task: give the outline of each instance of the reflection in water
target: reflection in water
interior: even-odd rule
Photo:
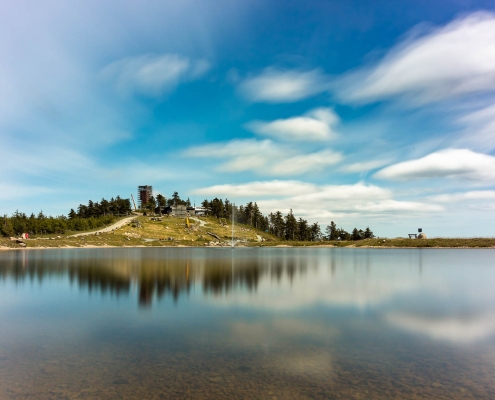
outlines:
[[[247,257],[245,253],[239,258],[234,258],[234,252],[230,257],[210,258],[196,255],[190,258],[161,257],[157,254],[148,254],[144,257],[129,256],[129,251],[107,250],[103,256],[95,252],[81,252],[75,257],[64,257],[63,251],[48,257],[34,257],[28,263],[29,251],[11,252],[8,258],[2,260],[2,267],[0,271],[0,279],[12,278],[18,284],[27,279],[32,281],[36,279],[40,283],[47,278],[68,276],[71,283],[76,282],[80,288],[90,292],[99,291],[103,294],[110,293],[118,296],[123,294],[128,295],[133,284],[139,287],[139,305],[150,306],[155,296],[158,300],[169,293],[176,303],[182,293],[189,293],[196,282],[201,282],[205,293],[214,295],[227,294],[235,288],[245,288],[250,291],[255,291],[262,275],[268,275],[280,281],[285,274],[292,283],[295,273],[304,274],[307,267],[306,263],[302,263],[300,258],[278,258],[270,259]]]
[[[1,252],[0,262],[0,398],[317,398],[433,398],[438,399],[495,398],[495,292],[494,251],[482,250],[269,249],[84,249]]]

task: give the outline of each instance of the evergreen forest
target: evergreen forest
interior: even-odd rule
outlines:
[[[99,202],[94,202],[89,200],[87,205],[80,204],[77,208],[77,212],[72,208],[67,216],[63,215],[57,216],[47,216],[41,211],[36,215],[33,213],[29,216],[24,213],[17,211],[9,217],[6,215],[0,218],[0,235],[8,237],[13,236],[17,236],[23,233],[29,233],[30,235],[49,234],[62,234],[68,231],[84,231],[101,228],[113,222],[119,216],[124,216],[131,213],[131,207],[129,199],[123,199],[118,196],[109,200],[103,199]]]
[[[227,199],[223,200],[216,198],[212,200],[205,199],[202,203],[202,207],[206,209],[208,214],[221,218],[231,219],[234,210],[234,221],[251,226],[271,233],[282,240],[301,241],[340,240],[361,240],[375,237],[369,226],[364,230],[356,228],[350,233],[341,228],[337,228],[336,224],[332,220],[323,233],[318,222],[310,224],[306,219],[296,217],[291,209],[286,216],[280,211],[272,212],[268,215],[263,215],[260,210],[256,202],[250,202],[245,205],[235,206]]]

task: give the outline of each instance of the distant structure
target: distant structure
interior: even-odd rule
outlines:
[[[150,199],[153,195],[153,191],[152,186],[144,185],[146,186],[138,186],[138,198],[139,208],[141,208],[146,204],[148,203]]]
[[[418,228],[418,234],[408,234],[408,235],[410,239],[412,238],[421,239],[425,239],[427,238],[425,234],[422,232],[422,228]]]
[[[176,216],[200,216],[205,215],[207,210],[202,207],[195,207],[183,205],[179,205],[175,206],[159,206],[155,208],[155,214],[167,215]]]

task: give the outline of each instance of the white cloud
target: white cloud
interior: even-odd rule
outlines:
[[[316,186],[312,184],[299,181],[288,181],[274,180],[272,181],[260,181],[243,184],[234,185],[232,184],[216,185],[209,187],[195,190],[193,193],[198,194],[220,196],[244,197],[279,196],[288,196],[303,192],[316,192]]]
[[[300,175],[309,172],[319,172],[327,166],[337,163],[343,159],[342,154],[327,150],[304,154],[293,148],[277,144],[270,140],[261,140],[248,139],[244,140],[233,140],[229,142],[193,147],[186,150],[185,155],[191,157],[218,158],[225,158],[229,160],[217,168],[221,171],[232,172],[253,171],[263,175],[273,175],[277,176],[294,175]]]
[[[260,141],[253,139],[248,139],[244,140],[236,139],[228,142],[204,145],[190,148],[186,150],[184,154],[189,157],[216,158],[220,158],[229,159],[229,161],[221,165],[218,169],[228,172],[235,172],[251,170],[261,172],[259,173],[267,172],[267,166],[271,161],[283,159],[288,154],[292,154],[291,150],[279,146],[270,140],[264,140]]]
[[[359,162],[355,163],[344,166],[339,169],[340,171],[348,173],[365,172],[371,170],[376,169],[390,162],[387,160],[371,160],[373,161],[369,161]]]
[[[339,120],[338,116],[330,108],[320,108],[311,111],[304,116],[293,117],[286,119],[280,119],[270,122],[254,121],[247,124],[247,128],[258,134],[275,137],[283,140],[306,141],[324,141],[333,138],[336,134],[332,128]]]
[[[481,182],[493,182],[495,179],[495,157],[488,155],[474,152],[467,149],[446,149],[441,151],[435,152],[419,159],[401,162],[383,169],[374,174],[374,177],[379,179],[400,180],[408,180],[424,178],[456,178]]]
[[[443,207],[436,205],[430,205],[419,202],[404,201],[394,200],[392,192],[377,186],[359,183],[351,185],[320,185],[315,192],[306,192],[302,194],[281,199],[260,200],[258,204],[262,210],[267,211],[279,210],[287,213],[290,209],[297,210],[297,214],[305,218],[322,223],[328,223],[327,219],[339,214],[343,217],[374,216],[386,215],[390,213],[401,213],[407,211],[414,215],[442,211]]]
[[[442,206],[409,201],[401,201],[393,199],[393,193],[389,190],[373,185],[367,185],[360,183],[349,185],[317,185],[300,181],[288,180],[289,181],[276,180],[262,182],[258,181],[238,185],[230,184],[213,186],[196,190],[193,193],[217,196],[227,196],[231,198],[243,198],[250,199],[264,197],[269,199],[263,199],[256,201],[263,212],[267,213],[279,210],[286,214],[291,208],[301,217],[324,224],[329,223],[331,219],[363,216],[375,216],[386,215],[390,213],[403,213],[407,211],[410,216],[442,211]]]
[[[191,60],[188,58],[174,54],[152,55],[148,54],[134,57],[128,57],[114,62],[105,67],[102,71],[101,76],[113,82],[118,92],[124,95],[138,94],[153,97],[159,97],[174,90],[180,82],[192,80],[199,78],[209,69],[209,63],[204,60]]]
[[[458,119],[458,122],[466,128],[461,137],[456,140],[455,143],[461,145],[468,145],[482,151],[491,151],[495,149],[495,106],[493,103],[492,105],[470,112]]]
[[[303,71],[285,70],[280,70],[269,68],[257,76],[247,79],[239,85],[239,90],[242,95],[251,101],[275,103],[280,102],[292,102],[306,98],[322,92],[328,89],[327,79],[320,70]]]
[[[25,198],[34,197],[52,192],[54,191],[44,187],[33,185],[25,185],[15,184],[4,182],[0,182],[0,200],[15,200],[21,198]]]
[[[443,211],[443,207],[436,205],[432,205],[418,202],[402,201],[398,201],[390,199],[374,203],[370,202],[355,206],[355,209],[359,211],[378,212],[394,212],[417,211],[430,212]]]
[[[423,103],[478,92],[495,91],[495,15],[487,12],[478,12],[458,19],[421,37],[408,40],[395,47],[378,65],[370,69],[364,69],[348,76],[337,84],[342,97],[350,101],[367,102],[404,94],[417,102]]]
[[[318,172],[324,170],[326,167],[340,162],[343,158],[342,154],[327,150],[291,157],[277,163],[274,163],[271,169],[271,174],[280,176],[293,175],[299,175],[308,172]]]
[[[278,156],[283,152],[275,143],[270,140],[264,140],[260,141],[253,139],[248,139],[244,140],[240,139],[235,139],[228,142],[210,144],[201,146],[192,147],[186,150],[185,155],[192,157],[229,157],[234,155],[237,156],[249,156],[254,155],[258,152],[262,154],[273,156]]]
[[[443,194],[431,197],[430,200],[442,203],[461,202],[470,201],[487,200],[491,200],[489,201],[495,200],[495,190],[483,190],[481,191],[472,191],[460,193]]]

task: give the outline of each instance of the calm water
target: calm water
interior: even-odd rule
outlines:
[[[83,249],[0,252],[0,398],[25,399],[104,398],[319,399],[376,398],[495,399],[495,250],[433,250],[259,248],[255,249]]]

